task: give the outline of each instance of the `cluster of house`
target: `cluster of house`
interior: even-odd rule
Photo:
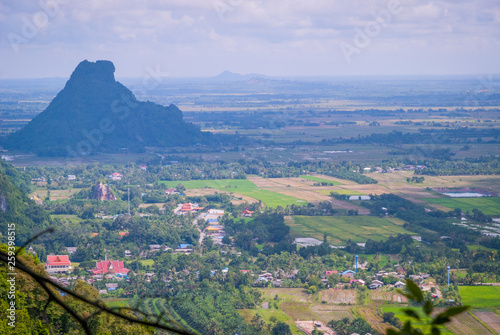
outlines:
[[[172,188],[168,188],[170,189],[165,190],[165,194],[168,195],[180,194],[181,193],[176,190],[177,189]]]
[[[207,237],[211,237],[213,241],[217,244],[222,244],[222,240],[225,235],[224,226],[220,224],[220,218],[225,215],[225,211],[221,209],[209,209],[207,213],[202,213],[198,218],[205,220],[208,224],[204,231],[204,232]]]
[[[125,268],[122,261],[112,261],[104,260],[106,261],[96,262],[96,268],[88,271],[92,276],[96,276],[98,278],[108,274],[114,276],[125,278],[130,269]],[[47,260],[45,264],[45,268],[48,274],[50,275],[70,272],[72,269],[71,262],[69,259],[69,255],[48,255]]]
[[[416,170],[420,170],[426,168],[426,166],[424,165],[407,165],[402,169],[397,167],[395,168],[389,167],[385,168],[385,169],[379,166],[371,167],[367,167],[363,168],[363,172],[368,173],[366,172],[383,173],[390,173],[399,171],[404,170],[411,170],[409,171]]]
[[[149,247],[150,248],[149,253],[162,252],[166,252],[172,249],[172,253],[178,253],[191,254],[194,247],[190,244],[179,244],[179,246],[175,248],[172,248],[166,245],[163,246],[158,244],[150,244]],[[129,250],[125,250],[124,255],[125,253],[125,257],[131,257],[133,253]],[[143,258],[148,256],[148,252],[146,251],[142,251],[139,256]]]

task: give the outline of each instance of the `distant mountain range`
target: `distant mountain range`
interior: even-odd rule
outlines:
[[[23,128],[5,138],[2,144],[5,149],[36,153],[40,156],[84,156],[102,152],[142,152],[147,147],[164,147],[192,145],[198,143],[210,143],[214,137],[211,133],[203,132],[195,125],[185,122],[181,111],[174,104],[166,107],[150,102],[142,102],[137,100],[133,93],[114,78],[115,67],[111,61],[90,62],[86,60],[78,65],[67,82],[63,90],[59,92],[46,109]]]
[[[224,82],[241,81],[247,81],[256,78],[267,78],[267,76],[260,74],[254,74],[256,73],[241,75],[243,74],[239,74],[228,71],[225,71],[214,77],[210,78],[212,80]]]

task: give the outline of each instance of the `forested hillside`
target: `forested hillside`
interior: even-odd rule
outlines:
[[[7,239],[7,223],[15,223],[15,229],[16,245],[21,245],[31,237],[37,233],[47,228],[51,224],[51,219],[45,210],[28,197],[27,193],[31,186],[29,176],[20,173],[10,165],[2,160],[0,160],[0,231],[2,234],[0,242],[6,243]]]

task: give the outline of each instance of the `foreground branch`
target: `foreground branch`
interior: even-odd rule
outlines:
[[[171,332],[177,334],[191,335],[192,334],[182,329],[174,328],[160,323],[161,321],[166,322],[172,322],[172,320],[167,320],[163,318],[164,313],[157,315],[146,313],[136,309],[126,308],[110,308],[106,306],[100,301],[92,301],[74,291],[70,290],[46,277],[38,274],[28,267],[16,256],[15,268],[25,273],[38,283],[48,295],[49,299],[45,306],[45,310],[51,303],[57,304],[67,312],[80,324],[87,335],[93,335],[88,324],[89,319],[94,316],[101,313],[106,313],[121,319],[132,323],[155,328]],[[57,295],[53,291],[50,286],[80,301],[97,309],[90,317],[84,318],[80,316]],[[145,318],[149,318],[156,319],[156,322],[151,322],[120,313],[121,310],[129,310],[140,314]],[[7,264],[9,258],[7,253],[0,251],[0,261]]]

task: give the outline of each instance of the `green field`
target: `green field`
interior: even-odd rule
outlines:
[[[313,176],[305,175],[300,175],[299,177],[307,180],[322,183],[320,182],[325,182],[331,184],[335,186],[336,185],[341,185],[341,183],[334,181],[321,178]]]
[[[294,204],[297,205],[303,205],[307,203],[307,201],[297,198],[266,190],[260,189],[253,183],[246,179],[224,179],[220,180],[201,180],[179,181],[163,181],[159,182],[169,187],[174,187],[179,184],[184,185],[188,189],[212,188],[227,192],[237,193],[248,196],[261,201],[266,205],[270,207],[285,206]]]
[[[372,216],[293,216],[294,223],[289,223],[292,233],[299,236],[316,238],[322,241],[324,232],[328,234],[328,241],[333,244],[344,245],[349,239],[354,242],[359,243],[363,243],[370,239],[377,241],[383,240],[392,235],[396,235],[400,233],[413,234],[399,225],[393,223],[386,219]]]
[[[500,198],[494,197],[483,197],[481,198],[432,198],[424,199],[428,202],[440,205],[448,208],[452,210],[456,208],[461,208],[462,211],[467,211],[472,212],[473,209],[476,208],[482,212],[487,215],[500,215]]]
[[[459,286],[459,292],[462,298],[462,305],[469,305],[476,308],[500,308],[500,286]]]

